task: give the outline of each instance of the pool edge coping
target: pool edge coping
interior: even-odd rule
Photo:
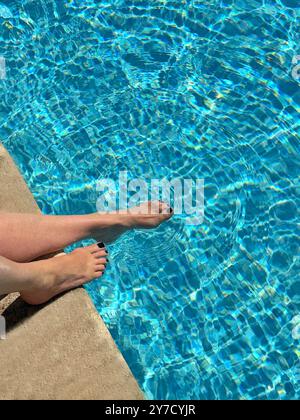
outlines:
[[[16,400],[29,399],[48,399],[131,400],[141,400],[145,397],[101,317],[84,289],[77,289],[42,307],[34,308],[23,303],[17,293],[0,300],[0,313],[7,318],[8,330],[7,339],[0,342],[0,369],[1,373],[0,396],[2,400],[12,399]],[[0,212],[26,212],[35,213],[40,211],[24,180],[8,152],[0,143]]]

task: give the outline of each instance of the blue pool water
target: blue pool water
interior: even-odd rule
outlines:
[[[88,291],[135,375],[149,398],[239,399],[244,398],[300,399],[300,357],[299,338],[300,292],[299,227],[300,187],[299,134],[300,82],[295,76],[299,52],[299,0],[85,0],[5,0],[0,6],[0,55],[6,58],[6,80],[0,80],[0,137],[18,163],[42,210],[49,215],[94,212],[97,198],[96,181],[104,177],[117,178],[119,171],[128,170],[131,177],[154,178],[205,178],[205,222],[199,226],[187,226],[180,217],[155,232],[138,232],[127,234],[122,241],[110,247],[111,265],[105,277],[89,286]]]

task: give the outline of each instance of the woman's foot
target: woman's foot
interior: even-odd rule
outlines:
[[[117,239],[124,233],[129,230],[136,229],[152,229],[156,228],[173,216],[173,210],[166,204],[162,202],[148,202],[138,206],[127,210],[114,213],[110,213],[106,215],[100,214],[96,214],[95,217],[98,217],[101,224],[99,228],[95,227],[91,233],[92,237],[99,241],[103,241],[104,243],[109,244],[113,242]],[[107,219],[106,225],[102,222]]]
[[[69,254],[65,254],[46,260],[34,262],[26,264],[19,264],[23,276],[30,281],[30,289],[25,291],[21,292],[21,296],[24,301],[30,304],[35,305],[43,304],[55,296],[72,289],[76,288],[102,276],[105,270],[107,262],[107,253],[104,247],[100,249],[98,245],[94,245],[87,247],[78,249]]]

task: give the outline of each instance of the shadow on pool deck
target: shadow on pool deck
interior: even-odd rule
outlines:
[[[64,295],[41,307],[32,307],[24,303],[17,294],[0,297],[0,314],[5,317],[7,324],[7,339],[0,341],[0,400],[11,399],[52,399],[57,400],[66,399],[77,400],[81,399],[138,400],[144,397],[136,381],[103,322],[85,291],[81,288]],[[38,207],[12,160],[4,148],[0,144],[0,212],[34,213],[39,212]]]

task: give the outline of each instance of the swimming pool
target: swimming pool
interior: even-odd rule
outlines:
[[[179,217],[156,232],[132,232],[111,248],[111,265],[105,277],[89,286],[88,291],[148,398],[169,399],[232,399],[249,398],[300,399],[299,323],[300,308],[299,243],[299,131],[300,85],[296,70],[299,53],[299,3],[295,0],[209,0],[103,0],[99,1],[7,0],[0,7],[0,55],[6,59],[6,79],[1,80],[0,137],[19,165],[42,210],[50,214],[94,212],[97,198],[96,183],[99,178],[118,176],[119,171],[128,170],[131,177],[156,178],[192,177],[205,179],[205,222],[198,227],[186,226]]]

